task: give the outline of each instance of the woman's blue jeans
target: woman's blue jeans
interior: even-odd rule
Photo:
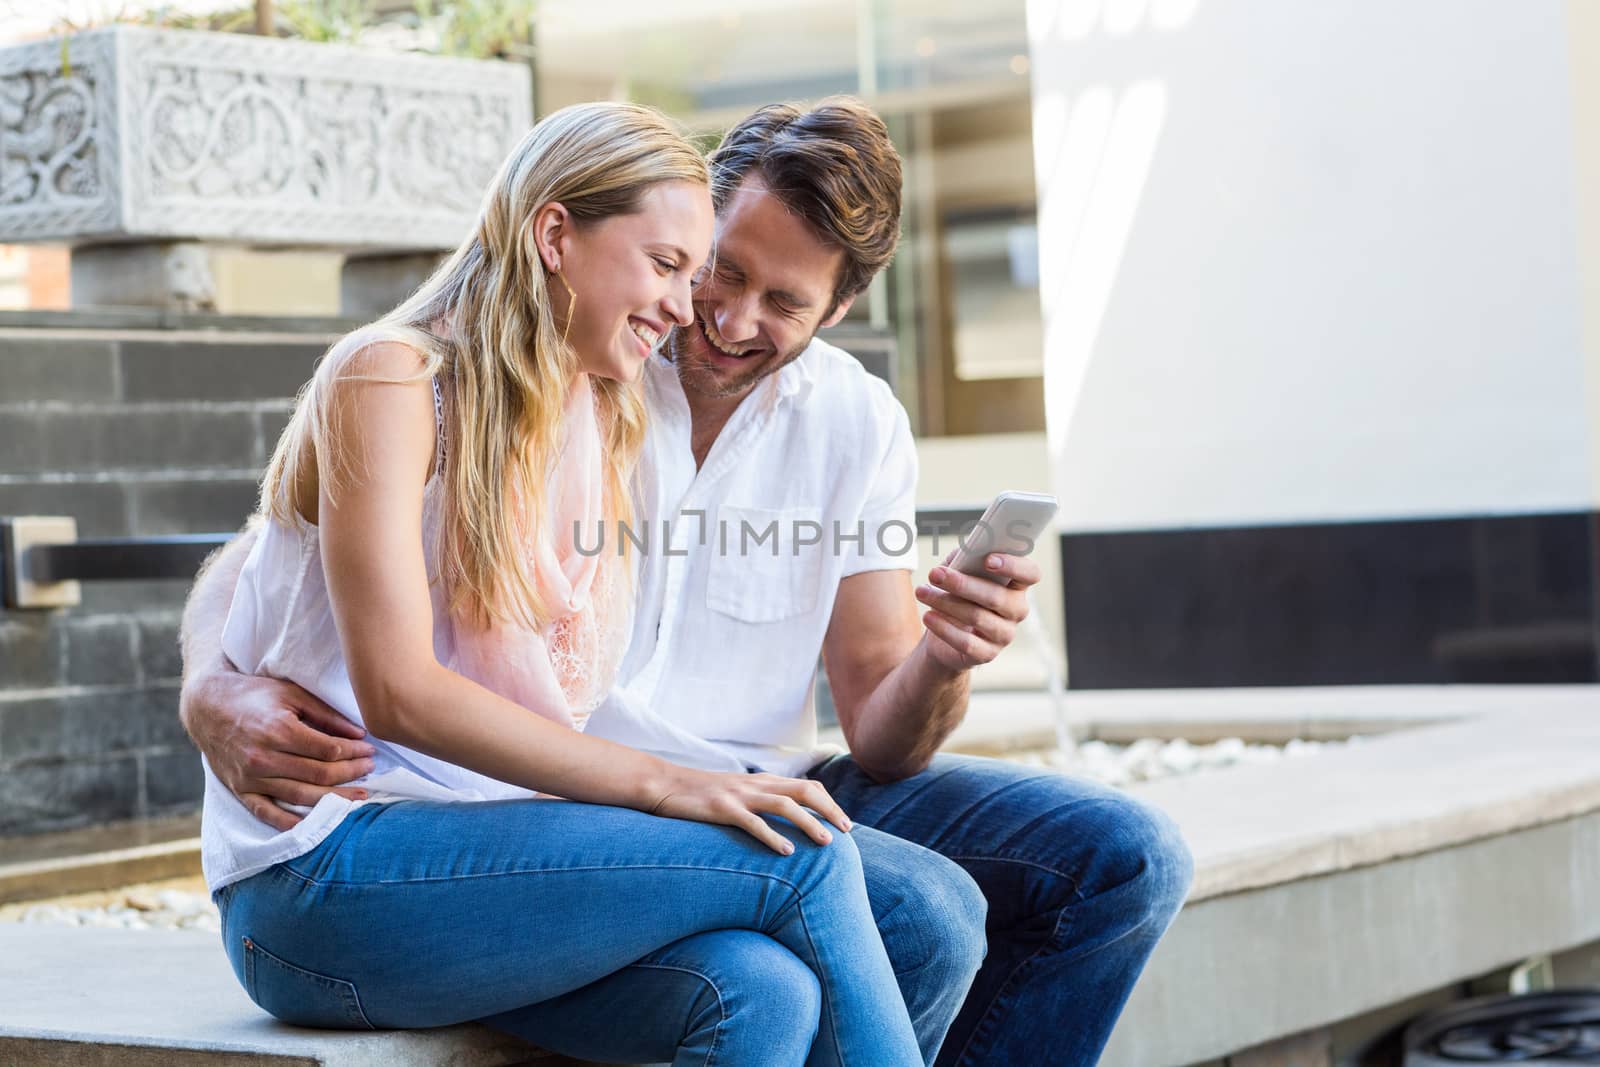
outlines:
[[[315,850],[218,891],[226,948],[237,976],[255,1003],[287,1023],[338,1028],[413,1028],[480,1020],[571,1056],[595,1056],[593,1032],[571,1032],[558,1000],[610,974],[601,991],[613,1004],[605,1054],[612,1058],[660,1059],[663,1033],[676,1043],[674,1064],[915,1065],[925,1061],[874,919],[853,834],[837,834],[828,846],[815,845],[781,820],[772,823],[797,845],[793,856],[780,856],[737,830],[610,807],[540,800],[450,804],[413,801],[359,806]],[[974,959],[947,1011],[951,1019],[978,960]],[[582,994],[592,1018],[595,989]]]

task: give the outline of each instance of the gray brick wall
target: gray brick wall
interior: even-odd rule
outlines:
[[[0,515],[55,514],[75,516],[82,536],[148,535],[236,529],[253,509],[258,476],[316,359],[345,323],[232,320],[219,317],[0,313]],[[180,669],[176,632],[187,582],[130,582],[87,585],[81,606],[57,611],[0,611],[0,837],[197,810],[202,786],[198,756],[177,722],[176,705]]]
[[[316,359],[336,336],[357,324],[338,320],[249,319],[132,310],[0,313],[0,515],[72,515],[85,538],[236,530],[256,505],[257,478]],[[123,582],[86,585],[81,606],[54,612],[0,612],[0,837],[198,809],[202,783],[197,755],[178,724],[176,706],[180,665],[175,635],[187,584],[183,582]],[[841,326],[828,337],[858,354],[873,372],[893,379],[893,342]]]

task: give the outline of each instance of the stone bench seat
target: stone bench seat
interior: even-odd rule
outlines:
[[[418,1031],[324,1031],[285,1026],[254,1007],[238,983],[215,937],[191,931],[95,929],[36,924],[4,924],[0,934],[0,1062],[66,1067],[87,1064],[126,1067],[277,1067],[281,1065],[343,1067],[498,1067],[523,1063],[554,1067],[571,1062],[542,1054],[518,1040],[477,1025]]]
[[[1446,721],[1386,734],[1337,751],[1156,783],[1135,791],[1175,815],[1196,855],[1197,880],[1188,903],[1129,1001],[1103,1062],[1141,1067],[1198,1063],[1333,1023],[1521,960],[1600,940],[1600,695],[1600,686],[1417,689],[1408,705],[1405,690],[1236,693],[1235,717],[1269,722],[1268,703],[1277,700],[1276,718],[1302,723]],[[256,1009],[240,990],[214,937],[183,931],[98,930],[35,925],[0,925],[0,1060],[45,1064],[449,1064],[459,1066],[566,1063],[480,1026],[381,1033],[322,1032],[282,1026]],[[1130,729],[1129,707],[1161,722],[1200,721],[1185,693],[1083,697],[1098,728]],[[1221,692],[1197,696],[1214,713],[1230,704]]]

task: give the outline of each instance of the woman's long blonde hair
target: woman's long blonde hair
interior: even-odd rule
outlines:
[[[409,299],[373,324],[381,335],[405,341],[423,356],[424,366],[412,380],[442,377],[447,441],[439,578],[447,584],[451,614],[483,624],[506,619],[539,630],[552,620],[527,569],[528,537],[547,538],[546,486],[560,447],[560,424],[578,362],[553,318],[548,277],[535,245],[532,221],[541,206],[559,201],[578,225],[637,210],[650,186],[674,179],[709,185],[706,161],[662,114],[647,107],[616,103],[590,103],[563,108],[540,121],[507,158],[487,190],[473,233]],[[336,385],[354,380],[383,380],[350,372],[358,346],[338,359],[325,358],[301,394],[262,481],[262,510],[286,524],[302,521],[295,501],[297,476],[321,457],[322,488],[330,494],[352,473],[351,457],[338,455],[331,443],[337,436]],[[637,385],[597,378],[593,382],[604,447],[607,515],[622,522],[631,517],[628,483],[645,435],[642,399]]]

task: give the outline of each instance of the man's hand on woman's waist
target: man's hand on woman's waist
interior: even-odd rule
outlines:
[[[374,747],[364,739],[366,732],[296,684],[221,669],[187,681],[180,697],[182,721],[219,780],[260,820],[281,831],[295,826],[302,817],[279,806],[278,801],[310,807],[331,791],[353,800],[365,799],[365,791],[343,785],[372,771]]]

